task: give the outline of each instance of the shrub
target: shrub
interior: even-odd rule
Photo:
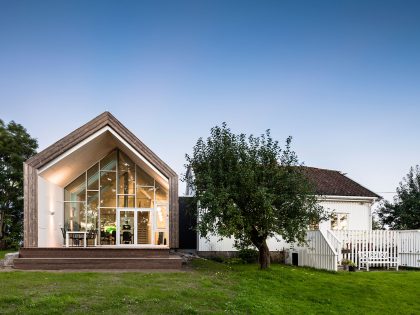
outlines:
[[[243,264],[244,262],[245,261],[238,257],[232,257],[234,258],[230,258],[225,261],[226,264],[234,265],[239,264]]]
[[[224,262],[224,258],[220,256],[212,256],[208,257],[208,259],[216,262],[222,263]]]
[[[244,261],[246,263],[256,263],[258,260],[258,256],[259,254],[257,250],[250,248],[246,248],[238,251],[238,257]]]
[[[351,260],[347,259],[343,259],[341,262],[341,265],[346,266],[356,266],[356,264]]]

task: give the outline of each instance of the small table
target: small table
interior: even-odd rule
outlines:
[[[84,247],[88,246],[87,245],[87,232],[85,231],[67,231],[66,234],[66,247],[69,247],[69,235],[72,234],[83,234],[84,244],[83,248]]]

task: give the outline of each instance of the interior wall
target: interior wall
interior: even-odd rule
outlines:
[[[59,247],[63,245],[63,238],[61,230],[64,220],[64,192],[63,188],[47,180],[40,176],[38,176],[38,247]]]

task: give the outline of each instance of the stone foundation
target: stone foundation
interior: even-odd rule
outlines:
[[[238,251],[197,251],[197,255],[204,258],[210,258],[219,257],[225,259],[238,257]],[[286,255],[285,251],[270,251],[271,261],[271,262],[278,263],[285,263]]]

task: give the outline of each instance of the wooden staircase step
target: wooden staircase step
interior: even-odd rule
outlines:
[[[135,269],[181,269],[182,263],[182,259],[178,256],[171,255],[170,257],[162,258],[157,257],[127,258],[19,258],[14,260],[14,268],[24,270],[58,270],[101,269],[110,269],[114,270]]]
[[[169,248],[123,248],[89,247],[85,248],[81,247],[73,247],[67,248],[63,247],[61,248],[21,248],[19,251],[19,257],[22,258],[145,258],[149,257],[154,258],[169,258]]]

